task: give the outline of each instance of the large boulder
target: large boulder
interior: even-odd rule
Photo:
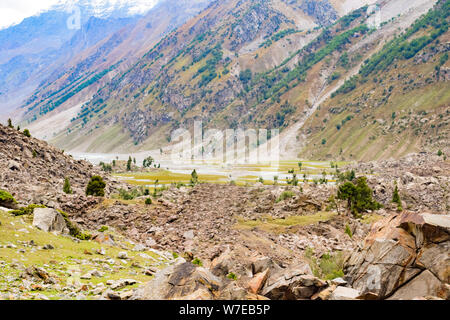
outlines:
[[[375,295],[380,299],[390,298],[395,299],[410,299],[423,296],[435,296],[445,298],[448,293],[445,284],[448,283],[450,272],[450,259],[448,254],[449,250],[450,232],[449,216],[406,212],[394,214],[374,224],[361,249],[353,254],[346,263],[345,271],[353,288],[360,291],[362,295]]]
[[[65,220],[63,216],[59,212],[54,209],[48,208],[35,208],[33,212],[33,226],[34,226],[43,231],[50,232],[54,232],[59,234],[67,232],[67,228]]]
[[[304,264],[292,266],[278,272],[270,276],[267,280],[261,292],[262,295],[272,300],[295,300],[312,299],[310,298],[328,285],[325,282],[313,276],[312,272],[308,264],[304,263]]]
[[[179,258],[174,264],[158,272],[152,280],[144,286],[136,290],[131,299],[134,300],[212,300],[219,296],[220,290],[223,286],[222,280],[203,267],[198,267],[191,263]]]

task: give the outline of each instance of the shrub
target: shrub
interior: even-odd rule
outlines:
[[[277,203],[285,200],[286,199],[292,198],[295,194],[291,191],[284,191],[277,200],[276,203],[277,201]]]
[[[403,211],[402,203],[400,197],[398,189],[397,183],[395,183],[395,186],[393,194],[392,202],[397,204],[397,210],[399,211]]]
[[[131,156],[130,156],[127,162],[127,171],[131,171],[132,165],[132,160]]]
[[[9,212],[15,216],[19,216],[28,215],[32,214],[35,208],[46,208],[46,206],[42,205],[31,204],[26,207],[23,207],[16,210]]]
[[[349,225],[347,224],[346,224],[345,228],[345,232],[351,239],[353,236],[353,234],[351,229]]]
[[[87,187],[86,190],[86,195],[89,196],[94,196],[103,197],[105,194],[104,190],[106,186],[106,183],[104,182],[102,177],[98,176],[93,176],[89,182]]]
[[[227,276],[227,278],[235,281],[237,280],[237,275],[232,272],[230,272]]]
[[[198,258],[194,258],[196,259],[193,259],[192,263],[195,265],[202,267],[203,265],[202,261]]]
[[[106,226],[101,226],[103,227],[99,228],[98,232],[102,232],[102,233],[107,231],[108,229],[108,227]]]
[[[26,137],[31,137],[30,131],[27,129],[26,128],[23,132]]]
[[[10,208],[10,207],[14,207],[17,203],[17,202],[11,194],[4,190],[1,190],[0,188],[0,205]]]
[[[68,178],[66,177],[64,182],[63,191],[64,193],[68,194],[72,194],[73,192],[71,188],[70,182]]]
[[[146,206],[147,205],[151,205],[152,203],[152,202],[151,198],[147,198],[145,201]]]
[[[63,217],[66,223],[66,225],[69,230],[69,234],[74,237],[80,240],[89,240],[93,237],[90,234],[84,233],[75,225],[71,222],[68,216],[68,214],[61,210],[57,210]]]

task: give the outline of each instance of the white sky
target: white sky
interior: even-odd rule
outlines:
[[[20,23],[24,18],[32,16],[42,11],[44,11],[54,5],[61,2],[66,3],[75,3],[81,0],[0,0],[0,29],[10,26],[10,25]],[[103,3],[107,2],[112,3],[125,3],[129,1],[134,3],[136,7],[134,8],[137,13],[150,8],[156,4],[157,0],[87,0],[92,3]]]
[[[42,10],[44,10],[59,2],[59,0],[0,0],[0,28],[3,28],[13,24],[19,23],[25,18],[36,14]]]

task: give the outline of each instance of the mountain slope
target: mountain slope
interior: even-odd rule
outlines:
[[[245,109],[258,102],[256,95],[245,90],[247,86],[243,71],[251,68],[250,73],[264,73],[278,65],[320,34],[316,21],[319,9],[310,9],[282,1],[220,1],[212,4],[198,16],[172,33],[151,50],[135,65],[98,92],[83,108],[71,126],[69,135],[62,134],[54,142],[70,150],[107,151],[126,149],[138,145],[140,149],[156,147],[169,139],[171,129],[175,129],[181,125],[187,125],[198,117],[210,121],[215,118],[214,125],[222,127],[237,127],[236,119],[242,118],[242,114],[235,112],[236,108]],[[78,145],[77,134],[83,135],[83,145]],[[301,25],[306,25],[309,30],[299,30]],[[326,19],[320,25],[328,25],[330,20]],[[275,123],[273,118],[268,124]]]
[[[134,24],[129,25],[103,40],[96,45],[80,53],[53,72],[40,86],[21,108],[22,118],[28,122],[32,122],[39,117],[41,122],[31,124],[30,129],[36,129],[36,133],[39,137],[49,139],[56,132],[70,124],[70,120],[78,111],[81,103],[86,101],[117,74],[126,70],[151,47],[155,45],[164,35],[196,14],[208,4],[209,0],[189,1],[179,1],[167,0],[161,2],[144,17]],[[48,120],[54,124],[54,116],[58,117],[56,126],[50,127],[45,124]],[[46,126],[47,130],[41,129]],[[63,112],[67,116],[62,116]]]
[[[27,96],[32,93],[51,72],[82,51],[127,25],[134,23],[154,5],[154,1],[147,2],[144,7],[142,1],[113,2],[93,1],[82,0],[75,3],[71,1],[63,1],[52,7],[47,11],[25,19],[19,24],[0,31],[0,112],[4,114],[13,110],[20,105]]]
[[[239,1],[229,0],[213,2],[197,16],[169,34],[133,64],[121,64],[120,68],[108,74],[107,81],[101,82],[87,93],[72,97],[43,100],[32,108],[30,113],[54,107],[53,120],[64,110],[71,110],[72,121],[66,130],[67,121],[51,133],[60,132],[50,141],[67,150],[82,152],[131,152],[157,149],[170,143],[171,132],[181,127],[192,129],[194,120],[202,120],[205,128],[277,128],[281,130],[282,153],[285,158],[357,159],[398,157],[412,151],[421,151],[426,144],[429,150],[446,146],[445,124],[430,123],[430,128],[444,127],[442,136],[440,130],[426,130],[422,139],[402,148],[400,143],[410,136],[411,130],[390,147],[395,131],[391,130],[385,139],[377,139],[372,130],[365,130],[367,119],[380,118],[380,123],[393,116],[394,109],[404,109],[404,92],[410,101],[417,101],[417,97],[431,97],[412,108],[417,110],[430,109],[440,119],[445,116],[440,110],[448,106],[446,67],[445,61],[440,67],[441,77],[435,81],[405,89],[394,90],[388,106],[380,114],[378,105],[382,91],[367,99],[372,89],[368,84],[377,77],[371,74],[359,76],[360,88],[346,92],[354,83],[346,80],[370,67],[372,59],[376,59],[384,51],[383,46],[393,40],[430,9],[437,1],[417,0],[413,1],[393,0],[380,2],[380,17],[368,10],[366,1],[329,2],[325,1]],[[437,41],[447,42],[447,30],[443,29],[437,36],[398,63],[398,70],[391,73],[392,85],[400,81],[399,72],[419,73],[427,80],[446,46],[438,45]],[[418,55],[430,56],[425,52],[433,46],[432,59],[409,66]],[[418,29],[403,42],[434,32]],[[439,9],[447,13],[446,1],[439,1]],[[352,108],[355,99],[364,104],[365,108]],[[38,127],[39,123],[49,123],[39,119],[30,125]],[[380,28],[371,28],[373,21],[381,23]],[[447,18],[443,16],[441,23],[445,24]],[[424,27],[434,29],[432,24]]]
[[[308,136],[308,142],[300,155],[317,159],[334,157],[344,159],[375,159],[393,157],[397,158],[412,152],[427,151],[435,153],[440,149],[448,153],[449,127],[450,84],[448,55],[450,36],[448,30],[450,7],[450,1],[442,1],[435,9],[417,21],[404,33],[387,44],[362,67],[358,75],[346,82],[329,100],[322,104],[316,114],[309,119],[302,132]]]

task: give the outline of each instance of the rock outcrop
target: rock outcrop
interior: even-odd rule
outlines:
[[[211,300],[217,297],[220,289],[223,287],[223,282],[209,271],[201,267],[197,267],[191,263],[179,258],[174,264],[158,272],[150,282],[135,292],[130,300]]]
[[[352,255],[347,262],[345,270],[353,288],[359,290],[362,295],[369,294],[380,299],[410,299],[431,296],[449,300],[450,260],[449,254],[450,242],[450,216],[446,215],[421,214],[406,212],[399,214],[395,214],[374,224],[366,240],[363,248]]]
[[[54,209],[48,208],[35,208],[33,212],[33,225],[39,229],[46,232],[54,232],[60,234],[68,231],[64,217],[60,213]]]

